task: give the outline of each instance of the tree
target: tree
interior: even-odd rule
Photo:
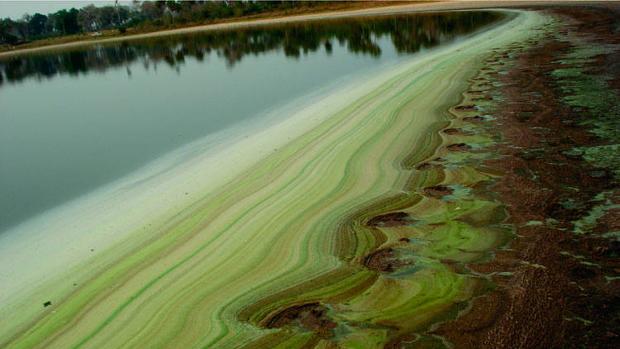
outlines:
[[[0,20],[0,43],[3,44],[15,45],[19,42],[19,38],[14,34],[15,28],[15,22],[8,18]]]
[[[180,12],[183,6],[181,3],[174,0],[169,0],[167,1],[166,2],[166,6],[170,11],[175,12]]]
[[[35,13],[29,20],[29,27],[30,35],[34,37],[40,37],[46,34],[46,25],[48,17],[44,15],[39,13]]]
[[[106,6],[98,8],[99,12],[99,17],[101,21],[101,24],[102,28],[112,28],[116,26],[118,21],[116,9],[112,6]]]
[[[141,12],[145,19],[151,21],[158,19],[163,15],[163,8],[156,3],[152,2],[143,2],[141,5]]]
[[[80,27],[78,23],[78,16],[79,12],[76,8],[72,8],[69,10],[61,10],[55,13],[56,20],[55,27],[60,30],[63,34],[68,35],[77,33],[80,31]]]
[[[31,18],[31,16],[27,14],[24,14],[21,20],[14,22],[14,27],[16,31],[18,38],[19,36],[23,42],[24,40],[24,42],[29,40],[29,22]]]
[[[79,10],[78,16],[77,20],[79,25],[82,30],[86,32],[95,31],[99,30],[101,28],[101,24],[99,16],[99,11],[97,7],[91,4]]]
[[[310,6],[315,3],[284,1],[261,2],[254,0],[241,1],[169,0],[145,1],[133,0],[130,6],[120,5],[117,0],[114,6],[103,6],[89,5],[79,10],[74,8],[62,10],[44,15],[36,12],[33,16],[28,15],[17,21],[7,19],[0,19],[2,23],[0,30],[0,43],[13,45],[35,39],[115,28],[122,32],[128,28],[144,26],[147,30],[154,26],[176,25],[188,23],[199,23],[208,20],[214,20],[248,15],[275,10],[285,10],[290,8]]]
[[[57,22],[58,22],[55,14],[51,13],[47,15],[47,21],[45,24],[45,31],[47,34],[47,36],[52,36],[57,34],[61,31],[57,28]]]

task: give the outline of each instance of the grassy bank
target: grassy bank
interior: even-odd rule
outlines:
[[[90,44],[113,39],[121,39],[143,34],[153,34],[172,30],[187,29],[217,24],[236,23],[250,21],[281,18],[291,16],[298,16],[312,14],[319,14],[327,12],[356,10],[388,6],[430,2],[431,1],[418,1],[396,2],[384,1],[386,2],[333,2],[307,7],[300,7],[283,10],[270,11],[258,14],[196,22],[175,25],[173,24],[164,26],[144,25],[128,28],[123,34],[116,29],[102,30],[95,36],[90,33],[85,33],[42,39],[14,46],[6,45],[0,45],[0,53],[8,53],[40,48],[51,47],[60,45],[86,43]]]

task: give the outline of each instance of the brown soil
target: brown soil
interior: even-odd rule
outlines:
[[[366,256],[363,261],[363,265],[372,270],[384,273],[390,273],[395,271],[404,266],[410,265],[410,262],[397,258],[394,249],[390,248],[386,248],[377,250]]]
[[[383,227],[388,227],[403,226],[412,224],[415,220],[409,216],[406,212],[395,212],[391,213],[385,214],[374,217],[367,222],[368,226]]]
[[[453,193],[453,189],[447,186],[442,185],[439,185],[435,186],[424,188],[424,194],[430,197],[441,199],[445,196],[450,195]]]
[[[266,328],[280,328],[286,326],[294,325],[314,333],[321,338],[328,338],[333,336],[333,329],[338,325],[327,317],[327,309],[319,303],[308,303],[287,308],[273,316],[267,323]]]
[[[422,163],[421,163],[418,165],[416,167],[417,170],[422,170],[420,171],[431,169],[433,166],[433,164],[426,162]]]

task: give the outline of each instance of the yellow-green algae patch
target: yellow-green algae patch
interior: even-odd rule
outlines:
[[[528,38],[547,19],[534,12],[520,12],[500,26],[406,64],[372,92],[356,100],[307,133],[284,146],[171,220],[104,254],[92,273],[82,270],[78,288],[68,293],[63,279],[46,286],[46,291],[54,295],[53,305],[38,312],[20,315],[18,324],[0,332],[0,346],[10,348],[62,348],[265,347],[382,347],[392,336],[418,330],[451,313],[474,295],[480,281],[446,262],[467,262],[486,257],[488,250],[500,243],[502,232],[478,226],[488,219],[497,221],[495,203],[477,198],[462,187],[453,197],[433,198],[419,194],[424,187],[442,184],[470,186],[491,177],[466,166],[469,157],[484,156],[475,151],[485,147],[484,138],[438,137],[436,132],[450,121],[448,107],[456,105],[483,56],[493,48]],[[389,247],[412,259],[399,273],[379,272],[362,265],[367,253]],[[419,223],[406,227],[374,227],[366,224],[375,214],[404,209]],[[267,323],[285,309],[309,304],[319,309],[278,328],[268,328]],[[479,149],[458,154],[445,149],[452,141],[479,144]],[[416,163],[441,158],[435,162],[444,169],[415,170]],[[331,336],[319,336],[310,329],[320,322],[330,325]],[[409,242],[394,241],[398,235]]]

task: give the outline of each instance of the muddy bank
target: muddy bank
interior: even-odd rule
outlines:
[[[280,328],[286,326],[294,325],[303,329],[314,332],[316,335],[322,338],[328,338],[333,336],[333,330],[337,324],[330,320],[328,316],[326,307],[318,303],[309,303],[300,305],[287,308],[275,315],[267,322],[266,327],[269,328]]]
[[[544,10],[558,19],[557,27],[548,31],[542,41],[498,52],[486,62],[487,67],[477,82],[498,86],[498,90],[481,92],[502,103],[493,104],[494,131],[500,142],[494,147],[499,157],[485,161],[485,166],[503,173],[490,188],[504,204],[509,214],[507,222],[515,228],[515,237],[507,248],[498,250],[491,262],[469,265],[470,269],[492,279],[497,288],[473,301],[470,308],[456,320],[445,323],[433,332],[446,338],[458,348],[611,348],[618,344],[620,323],[620,245],[618,241],[620,190],[618,184],[618,140],[620,61],[620,6],[611,5],[604,7],[571,7]]]

